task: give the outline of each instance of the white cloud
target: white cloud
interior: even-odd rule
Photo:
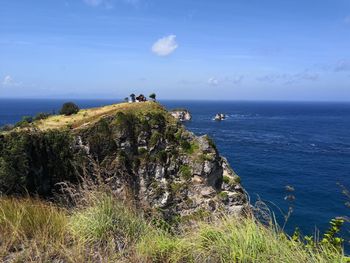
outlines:
[[[1,83],[3,87],[17,87],[22,85],[22,83],[20,82],[15,81],[13,77],[9,75],[6,75],[3,79],[2,83]]]
[[[12,82],[13,84],[13,78],[9,75],[8,75],[4,77],[2,84],[5,86],[11,85]]]
[[[298,83],[302,81],[316,81],[320,78],[318,73],[313,73],[308,70],[306,70],[301,72],[295,73],[286,73],[280,74],[282,73],[269,74],[262,76],[258,77],[257,80],[259,81],[271,83],[281,83],[286,85]]]
[[[208,84],[213,86],[217,86],[219,83],[219,79],[215,78],[216,77],[212,77],[208,79]]]
[[[212,86],[216,86],[221,84],[226,85],[240,85],[243,80],[243,75],[238,75],[240,76],[230,77],[226,77],[220,78],[212,77],[208,79],[208,84]]]
[[[159,56],[165,56],[169,55],[175,51],[178,47],[178,45],[176,41],[176,35],[170,35],[165,37],[164,37],[157,40],[153,45],[151,49],[153,53],[154,53]]]
[[[342,59],[344,60],[339,60],[336,64],[334,70],[337,72],[341,72],[350,71],[350,60]]]

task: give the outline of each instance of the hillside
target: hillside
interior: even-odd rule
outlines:
[[[86,110],[81,110],[78,114],[70,116],[52,116],[47,119],[34,122],[24,128],[18,128],[4,135],[0,142],[0,191],[7,194],[19,194],[27,192],[44,196],[49,196],[60,190],[57,184],[66,181],[77,183],[81,176],[95,178],[98,174],[104,181],[108,181],[120,198],[134,200],[137,205],[146,209],[161,209],[163,215],[169,219],[179,215],[190,216],[194,213],[202,213],[218,211],[226,211],[239,214],[248,205],[247,199],[238,177],[230,167],[225,159],[221,157],[212,141],[206,136],[197,137],[188,131],[159,104],[152,102],[143,103],[124,103]]]

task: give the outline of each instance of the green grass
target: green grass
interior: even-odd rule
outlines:
[[[181,176],[184,180],[188,180],[191,179],[192,175],[192,173],[190,167],[187,165],[182,165],[179,170],[179,172]]]
[[[50,238],[54,237],[58,239],[62,237],[65,233],[68,221],[66,217],[66,213],[64,209],[60,209],[52,204],[41,201],[37,199],[26,198],[20,199],[2,197],[0,200],[0,232],[4,234],[8,233],[12,235],[12,237],[20,239],[24,237],[46,236]]]
[[[240,177],[236,175],[236,176],[233,177],[229,176],[231,177],[227,176],[223,176],[223,182],[230,186],[234,186],[238,183],[240,183]]]
[[[108,193],[94,190],[84,192],[83,196],[84,202],[68,210],[40,200],[27,198],[21,199],[1,197],[0,202],[0,262],[159,262],[172,262],[176,263],[191,262],[195,263],[208,262],[232,263],[241,262],[257,262],[261,263],[286,262],[311,262],[324,263],[348,262],[342,251],[328,244],[317,243],[317,245],[309,247],[299,240],[295,241],[282,232],[274,225],[264,226],[249,216],[245,218],[225,217],[208,222],[199,221],[191,228],[185,228],[181,231],[170,232],[159,226],[151,223],[152,217],[147,220]]]
[[[282,233],[274,231],[276,229],[263,226],[252,219],[247,218],[243,220],[228,217],[213,223],[203,223],[197,228],[181,236],[171,236],[163,233],[153,234],[145,237],[137,246],[137,251],[140,257],[145,259],[149,262],[223,262],[231,263],[238,262],[289,262],[293,263],[298,262],[347,262],[343,254],[338,251],[334,248],[321,245],[313,249],[308,249],[300,242],[291,241],[289,237]]]
[[[218,195],[221,200],[227,200],[228,198],[228,193],[224,191],[221,191]]]
[[[106,194],[97,192],[92,194],[96,195],[90,199],[89,206],[78,210],[73,213],[70,219],[70,228],[73,234],[77,237],[83,239],[83,241],[92,242],[96,241],[101,242],[111,237],[113,238],[117,237],[125,243],[133,242],[142,235],[147,228],[147,224],[124,204],[118,201],[111,196]]]

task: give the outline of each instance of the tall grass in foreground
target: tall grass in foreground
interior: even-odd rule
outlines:
[[[58,240],[64,237],[67,227],[68,219],[64,210],[53,205],[36,199],[28,198],[19,199],[2,197],[0,200],[0,230],[4,238],[8,235],[14,240],[20,240],[24,238],[31,238],[39,236],[37,235],[47,238],[54,238]]]
[[[68,220],[65,210],[37,199],[27,198],[23,198],[19,199],[2,197],[0,200],[0,262],[36,262],[31,258],[40,254],[39,258],[44,258],[46,253],[54,247],[57,248],[63,243],[67,232]]]
[[[240,220],[236,218],[227,217],[215,223],[201,223],[199,227],[189,232],[182,236],[173,237],[158,232],[156,236],[152,235],[145,236],[137,245],[137,251],[140,258],[146,259],[150,262],[294,262],[348,262],[342,253],[333,247],[320,245],[316,248],[306,248],[304,244],[299,241],[293,241],[283,233],[276,232],[274,228],[268,228],[262,225],[251,218]]]
[[[136,213],[125,204],[120,202],[109,192],[93,191],[83,191],[84,201],[69,210],[60,208],[51,204],[35,199],[28,199],[0,198],[0,262],[180,262],[270,262],[349,262],[342,252],[329,245],[320,244],[314,247],[306,247],[303,242],[293,240],[273,226],[269,227],[264,226],[252,218],[243,218],[224,217],[213,222],[198,222],[195,227],[177,234],[173,234],[157,228]]]
[[[138,216],[127,206],[112,196],[105,193],[97,193],[91,194],[89,207],[83,207],[74,211],[70,219],[70,229],[75,236],[86,242],[102,242],[109,238],[114,238],[118,244],[120,250],[128,244],[137,240],[140,236],[144,234],[148,227],[148,225],[142,217]]]

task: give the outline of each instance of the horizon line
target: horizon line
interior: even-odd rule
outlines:
[[[285,99],[174,99],[165,98],[156,100],[160,102],[165,101],[177,101],[182,102],[180,101],[207,102],[296,102],[313,103],[317,102],[324,103],[350,103],[350,100],[301,100],[293,99],[289,100]],[[112,101],[115,99],[102,97],[98,98],[94,98],[84,97],[80,98],[76,97],[60,97],[56,98],[50,97],[0,97],[0,100],[68,100],[85,100],[108,101]],[[123,102],[125,100],[116,98],[115,100],[117,104]]]

